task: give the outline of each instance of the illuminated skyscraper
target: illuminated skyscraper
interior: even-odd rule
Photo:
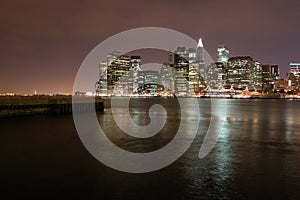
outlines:
[[[107,54],[107,65],[111,65],[113,61],[114,61],[120,57],[121,56],[121,52],[116,51],[112,51],[114,52]]]
[[[288,85],[287,89],[291,91],[299,89],[298,88],[299,82],[299,78],[294,75],[296,74],[289,72],[291,73],[287,73],[286,80],[288,81]]]
[[[188,92],[189,86],[189,62],[188,60],[189,54],[185,47],[178,47],[174,55],[174,71],[175,89],[175,93],[180,96],[186,96]]]
[[[168,62],[164,63],[163,64],[160,71],[159,76],[159,84],[163,86],[165,90],[168,90],[174,92],[174,68],[170,66],[170,63]]]
[[[270,69],[270,65],[262,65],[262,91],[266,93],[270,91],[271,89],[271,80]]]
[[[219,87],[218,80],[218,74],[216,73],[217,71],[216,63],[211,63],[207,68],[206,78],[207,84],[211,89],[215,89]]]
[[[217,46],[217,61],[216,63],[212,63],[208,66],[207,73],[207,83],[210,87],[212,89],[220,89],[225,87],[227,79],[227,68],[229,56],[229,51],[227,47],[223,44]]]
[[[254,90],[261,91],[262,89],[262,67],[260,63],[256,61],[253,61],[251,65],[251,70],[250,83],[251,83],[249,87],[250,90]]]
[[[154,95],[164,90],[162,86],[158,84],[158,80],[159,76],[158,75],[158,71],[154,71],[148,70],[150,71],[139,71],[138,74],[138,82],[139,88],[138,86],[137,90],[139,93],[150,94]]]
[[[274,80],[279,80],[280,79],[280,75],[279,66],[277,65],[271,65],[270,72],[271,72],[271,76],[272,76]]]
[[[170,51],[168,53],[168,62],[171,67],[175,66],[174,65],[174,53]]]
[[[140,56],[131,56],[130,59],[130,68],[128,74],[128,92],[131,93],[136,92],[138,87],[138,72],[141,71],[142,71],[142,65]]]
[[[226,85],[227,77],[227,63],[221,62],[217,62],[216,64],[215,62],[215,67],[216,67],[215,71],[217,80],[216,82],[218,87],[221,88],[219,87],[224,87]]]
[[[293,73],[299,80],[300,76],[300,63],[298,62],[299,63],[293,62],[291,63],[289,63],[290,71],[290,73]]]
[[[113,52],[108,54],[107,57],[107,61],[102,61],[99,65],[99,79],[96,83],[96,91],[97,95],[107,95],[108,93],[108,78],[107,80],[108,74],[108,66],[109,66],[117,59],[118,59],[121,54],[120,52],[114,51]],[[110,86],[110,92],[113,88],[111,84]],[[112,75],[112,71],[110,69],[110,75]],[[112,81],[111,79],[110,81]],[[112,82],[110,83],[112,84]]]
[[[228,75],[227,84],[234,87],[234,89],[242,90],[250,86],[251,70],[253,60],[251,57],[247,56],[248,57],[233,57],[228,60]]]
[[[199,72],[201,76],[205,79],[206,79],[206,73],[205,58],[204,53],[205,51],[203,43],[201,38],[200,38],[197,45],[197,51],[196,49],[197,55],[197,61],[199,65]]]
[[[99,65],[99,80],[96,84],[96,93],[99,95],[107,95],[107,63],[106,61],[102,61]]]
[[[243,56],[245,57],[233,57],[228,60],[228,74],[227,85],[233,85],[234,88],[239,90],[243,90],[247,87],[250,90],[256,90],[261,91],[262,89],[262,70],[260,62],[254,61],[251,57],[247,56]]]
[[[204,61],[204,46],[201,38],[200,38],[197,45],[197,60],[200,61]]]
[[[193,94],[192,95],[198,92],[199,88],[199,65],[197,61],[197,57],[196,50],[193,48],[189,48],[188,51],[189,70],[189,94]]]
[[[138,74],[138,81],[139,87],[145,84],[157,84],[158,82],[158,71],[146,70],[148,71],[139,71]]]
[[[229,58],[229,50],[223,43],[222,45],[218,45],[217,50],[217,62],[220,62],[227,63],[227,62]]]
[[[117,58],[118,59],[113,59],[113,61],[109,60],[113,57],[109,57],[108,63],[110,63],[107,67],[107,82],[108,94],[113,94],[122,95],[127,93],[128,89],[128,74],[130,67],[130,56],[126,55],[122,55]]]
[[[271,78],[270,79],[270,83],[273,89],[274,89],[275,85],[275,81],[280,79],[280,77],[279,66],[277,65],[271,65],[270,68],[270,74]]]

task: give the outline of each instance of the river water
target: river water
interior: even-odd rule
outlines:
[[[219,138],[213,149],[206,157],[199,159],[198,154],[211,120],[214,116],[211,99],[199,99],[201,117],[198,133],[193,143],[183,156],[170,165],[157,171],[141,174],[134,174],[117,171],[104,165],[97,160],[86,150],[79,137],[75,128],[72,115],[51,115],[29,116],[0,119],[0,151],[1,165],[0,169],[1,189],[1,194],[9,197],[60,198],[68,199],[72,198],[97,199],[156,199],[160,198],[189,199],[275,199],[297,199],[300,194],[300,102],[288,100],[233,99],[212,101],[221,101],[226,103],[226,111],[222,130],[219,134]],[[164,106],[167,112],[167,120],[163,130],[151,138],[139,139],[126,135],[116,124],[112,115],[111,108],[106,108],[104,113],[97,115],[99,123],[110,140],[123,149],[135,152],[150,152],[161,148],[172,141],[178,130],[182,114],[178,101],[174,99],[131,99],[130,104],[130,111],[132,119],[139,125],[146,125],[151,122],[147,110],[154,104],[160,104]],[[185,125],[185,132],[189,135],[189,124]],[[192,126],[194,120],[184,120]],[[187,106],[193,99],[186,99]],[[118,111],[122,114],[122,108]]]

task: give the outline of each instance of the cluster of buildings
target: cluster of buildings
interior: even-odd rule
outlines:
[[[242,95],[257,94],[286,93],[293,94],[299,91],[300,63],[289,63],[290,70],[285,79],[280,79],[280,71],[278,65],[263,65],[249,56],[244,56],[230,57],[229,49],[224,45],[218,45],[217,50],[217,62],[211,63],[205,63],[205,51],[201,38],[196,48],[178,47],[174,52],[168,51],[168,60],[162,64],[160,71],[152,70],[143,70],[141,57],[133,55],[124,55],[120,52],[115,51],[107,55],[107,60],[100,63],[99,68],[99,79],[96,83],[96,93],[100,96],[132,96],[136,95],[185,96],[200,96],[206,94],[218,95],[231,94],[244,94]]]

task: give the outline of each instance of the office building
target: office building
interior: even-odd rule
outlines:
[[[218,45],[217,48],[217,62],[222,63],[227,63],[228,60],[230,55],[229,53],[229,49],[223,44],[222,45]]]
[[[289,62],[290,72],[291,73],[293,73],[299,80],[300,76],[300,62],[291,62],[290,64]]]
[[[174,68],[172,67],[171,66],[169,62],[166,62],[165,64],[164,62],[160,70],[159,77],[159,84],[163,86],[165,90],[174,92]]]
[[[217,81],[218,86],[221,87],[225,87],[227,79],[228,74],[227,67],[227,63],[223,62],[219,62],[215,63],[215,70]]]
[[[198,92],[199,88],[199,65],[197,61],[197,54],[195,49],[193,48],[189,48],[188,51],[189,70],[189,86],[188,93],[191,95],[193,95]]]
[[[266,93],[268,93],[273,88],[271,84],[271,78],[270,69],[270,65],[262,65],[262,91]]]
[[[251,71],[253,60],[251,57],[247,56],[245,57],[233,57],[228,60],[228,71],[227,84],[231,86],[233,86],[234,89],[239,90],[244,90],[245,88],[250,86]]]
[[[253,90],[261,92],[262,90],[262,67],[260,63],[256,61],[253,61],[251,65],[251,70],[250,83],[249,90]]]
[[[130,59],[130,66],[128,74],[128,93],[133,94],[131,93],[137,92],[138,84],[138,72],[141,71],[142,71],[142,65],[140,56],[131,56]]]
[[[286,79],[288,82],[288,86],[287,90],[294,91],[298,89],[299,83],[299,79],[294,73],[288,72],[290,73],[287,73]]]
[[[99,95],[103,96],[107,95],[107,63],[106,61],[102,61],[99,65],[99,78],[97,83],[96,84],[96,94]]]
[[[175,89],[175,93],[179,96],[186,96],[188,92],[189,88],[189,63],[188,58],[189,54],[185,47],[178,47],[174,55],[174,71]]]
[[[158,85],[158,80],[159,76],[158,75],[158,71],[154,71],[148,70],[150,71],[139,71],[138,74],[138,85],[137,92],[145,94],[149,94],[154,95],[159,93],[163,91],[164,89],[159,83]]]
[[[275,80],[279,80],[280,78],[280,73],[279,66],[277,65],[271,65],[270,69],[272,80],[273,78],[273,82]]]
[[[128,88],[128,74],[130,67],[130,56],[126,55],[121,55],[115,59],[111,57],[109,57],[108,62],[109,63],[107,67],[107,86],[108,94],[110,95],[115,94],[120,95],[127,94]]]

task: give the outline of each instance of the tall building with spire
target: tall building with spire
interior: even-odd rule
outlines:
[[[201,38],[200,38],[197,45],[196,56],[197,54],[197,60],[199,67],[199,72],[201,76],[205,79],[206,79],[206,71],[205,60],[204,51],[205,53],[203,42]]]
[[[197,60],[199,61],[203,61],[204,63],[204,46],[201,38],[200,38],[197,45]]]

